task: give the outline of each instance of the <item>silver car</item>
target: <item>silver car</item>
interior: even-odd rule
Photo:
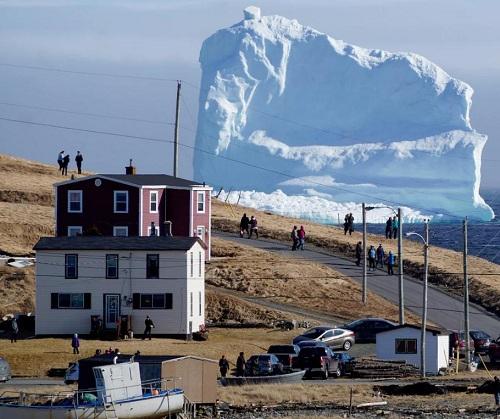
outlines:
[[[4,359],[0,357],[0,382],[5,382],[11,379],[11,370],[9,365],[7,361]]]
[[[297,344],[302,341],[311,340],[322,342],[327,345],[334,348],[341,348],[348,352],[355,342],[355,336],[353,332],[349,330],[327,326],[318,326],[308,330],[301,335],[294,338],[292,343]]]

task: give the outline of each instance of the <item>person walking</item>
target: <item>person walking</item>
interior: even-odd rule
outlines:
[[[386,239],[392,239],[392,217],[389,217],[387,221],[386,222],[385,235]]]
[[[82,153],[81,155],[80,151],[77,151],[77,156],[76,154],[75,161],[77,166],[78,172],[78,174],[81,174],[81,170],[83,158]]]
[[[147,314],[145,321],[145,327],[144,334],[142,340],[145,340],[147,336],[148,338],[149,336],[149,340],[151,340],[151,336],[152,328],[155,328],[155,326],[151,318]]]
[[[494,377],[493,388],[495,403],[497,407],[500,406],[500,380],[498,376],[496,376]]]
[[[376,267],[375,266],[376,254],[376,250],[373,245],[371,245],[368,253],[369,267],[368,271],[374,271]]]
[[[356,246],[355,252],[356,258],[356,265],[359,266],[360,266],[360,264],[362,253],[362,243],[363,242],[359,241]]]
[[[11,321],[11,343],[13,343],[17,342],[17,340],[19,333],[19,326],[18,326],[16,318],[13,318]]]
[[[393,275],[394,273],[393,269],[394,267],[395,261],[395,257],[392,252],[393,251],[389,251],[387,259],[387,269],[388,275]]]
[[[380,266],[380,267],[384,268],[384,262],[385,252],[381,244],[380,243],[376,251],[376,267],[378,267],[380,263]]]
[[[253,233],[255,233],[256,237],[257,240],[258,238],[258,225],[257,220],[252,214],[250,221],[250,233],[248,238],[251,238]]]
[[[229,363],[227,359],[225,357],[223,354],[219,361],[219,367],[220,373],[222,378],[226,378],[227,373],[229,369]]]
[[[349,213],[348,220],[348,224],[349,234],[352,235],[352,233],[354,230],[354,218],[352,214],[353,213]]]
[[[75,333],[72,338],[71,343],[71,345],[73,349],[73,354],[79,354],[80,341],[77,333]]]
[[[67,171],[70,160],[70,155],[68,154],[63,158],[63,162],[62,175],[67,176]]]
[[[298,235],[299,243],[297,248],[299,248],[303,251],[304,250],[305,238],[306,235],[305,230],[303,226],[302,225],[298,231]]]
[[[294,226],[291,233],[292,247],[292,249],[290,250],[294,251],[297,249],[299,241],[298,231],[297,230],[297,226]]]
[[[244,356],[244,352],[240,352],[236,362],[236,375],[241,377],[245,376],[246,361],[245,360]]]
[[[349,214],[346,214],[344,220],[344,225],[343,223],[344,229],[344,235],[347,235],[347,233],[349,229]]]
[[[394,216],[392,222],[392,233],[393,239],[396,239],[398,236],[399,222],[399,218],[396,216]]]
[[[249,227],[250,221],[246,214],[247,213],[244,213],[242,219],[241,217],[240,226],[240,235],[241,239],[243,237],[243,233],[246,232],[248,238],[250,234],[249,229]]]
[[[59,154],[58,155],[57,161],[59,165],[59,170],[61,173],[62,174],[63,169],[64,151],[65,150],[61,150]]]

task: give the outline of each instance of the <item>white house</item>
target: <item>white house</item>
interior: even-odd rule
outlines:
[[[123,315],[129,315],[132,329],[136,335],[144,333],[144,320],[148,314],[155,324],[152,334],[176,337],[188,337],[204,323],[205,297],[204,267],[206,246],[198,237],[137,236],[123,237],[93,236],[77,236],[73,237],[42,237],[34,247],[36,251],[36,335],[48,335],[89,334],[91,327],[91,316],[100,315],[105,329],[114,329]]]
[[[420,368],[421,362],[420,350],[421,340],[421,329],[418,325],[405,325],[397,326],[392,329],[377,333],[376,338],[376,350],[377,358],[384,360],[400,360]],[[426,371],[430,374],[437,374],[439,369],[448,367],[449,357],[449,333],[445,330],[428,326],[426,329]]]

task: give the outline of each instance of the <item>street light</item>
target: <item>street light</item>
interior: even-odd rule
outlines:
[[[424,275],[423,300],[422,315],[421,338],[421,343],[420,347],[421,355],[421,374],[422,378],[425,378],[426,374],[425,362],[426,358],[425,353],[427,313],[427,304],[428,282],[428,257],[429,239],[428,220],[426,220],[424,225],[425,227],[425,238],[421,235],[415,232],[406,233],[406,237],[413,236],[417,236],[423,241],[424,245]]]

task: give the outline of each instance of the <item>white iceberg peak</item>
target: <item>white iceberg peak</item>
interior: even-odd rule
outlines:
[[[248,6],[248,7],[244,9],[244,19],[246,20],[250,20],[254,19],[259,20],[261,16],[261,11],[259,7],[253,6]]]

